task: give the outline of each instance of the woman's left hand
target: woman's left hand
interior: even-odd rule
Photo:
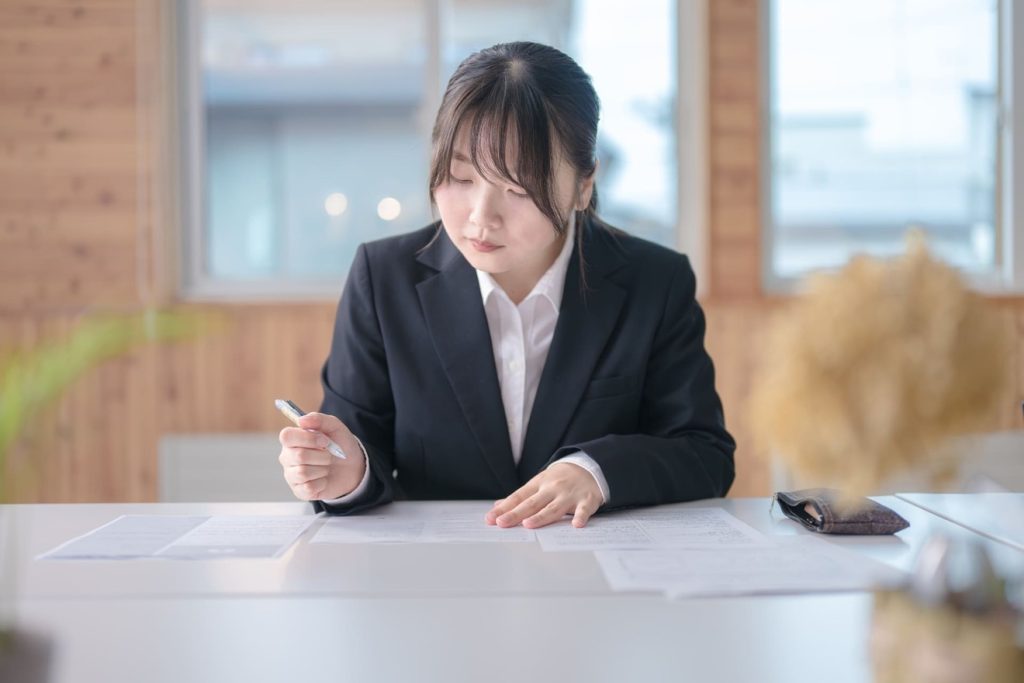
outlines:
[[[521,524],[527,528],[538,528],[559,520],[566,514],[573,514],[572,526],[582,528],[603,502],[601,491],[593,476],[586,469],[571,463],[554,463],[506,498],[495,502],[494,506],[485,516],[486,524],[509,527]]]

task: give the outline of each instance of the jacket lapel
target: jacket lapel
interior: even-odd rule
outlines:
[[[493,349],[476,273],[442,231],[434,242],[421,253],[417,261],[440,271],[416,285],[422,310],[436,351],[466,419],[475,436],[484,457],[503,489],[510,492],[518,487],[518,482],[493,354]]]
[[[587,225],[581,235],[586,266],[586,290],[582,285],[578,250],[574,250],[567,273],[560,312],[531,413],[518,470],[520,482],[524,482],[539,471],[561,445],[570,421],[589,382],[597,362],[609,339],[618,319],[626,297],[625,289],[605,277],[624,263],[624,257],[604,228]]]

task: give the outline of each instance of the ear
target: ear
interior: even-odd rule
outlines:
[[[575,208],[581,211],[586,209],[589,205],[593,191],[596,177],[600,162],[596,161],[594,170],[591,174],[580,181],[578,193],[578,202]]]

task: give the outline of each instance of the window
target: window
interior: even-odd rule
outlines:
[[[336,296],[359,243],[419,228],[433,220],[427,189],[430,129],[447,79],[462,59],[477,49],[508,40],[533,40],[554,45],[572,55],[591,74],[603,105],[599,140],[601,213],[610,222],[639,235],[676,247],[678,181],[675,120],[676,86],[675,5],[667,0],[642,0],[627,4],[608,1],[414,0],[303,0],[292,2],[224,0],[192,0],[184,5],[182,23],[186,205],[191,209],[184,247],[184,282],[187,296],[240,298]],[[620,61],[623,53],[631,54],[628,69]]]
[[[1003,128],[1007,70],[1001,67],[1001,49],[1010,50],[1012,44],[1000,38],[1000,21],[1009,22],[1009,3],[985,0],[864,0],[856,3],[814,0],[774,0],[767,2],[768,98],[767,115],[765,269],[770,289],[813,270],[839,267],[857,252],[886,256],[903,251],[905,230],[914,227],[923,230],[934,253],[985,285],[1012,280],[1012,215],[1000,203],[1005,196],[1012,197],[1012,156],[1005,155]]]

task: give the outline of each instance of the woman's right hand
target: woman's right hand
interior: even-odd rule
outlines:
[[[279,433],[279,440],[282,446],[279,461],[282,466],[285,479],[295,496],[302,500],[330,500],[351,492],[359,485],[365,473],[366,459],[358,442],[347,427],[336,416],[320,413],[308,413],[298,420],[299,427],[286,427]],[[328,438],[338,444],[347,455],[346,459],[336,458],[326,448]]]

